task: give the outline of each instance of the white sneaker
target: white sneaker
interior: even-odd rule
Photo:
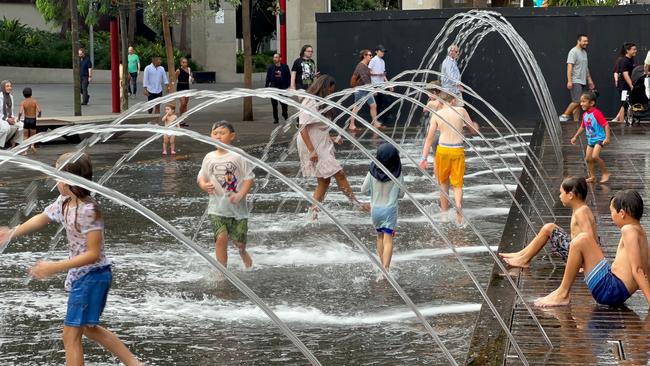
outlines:
[[[567,116],[563,114],[562,113],[559,117],[559,121],[562,122],[569,122],[571,120],[571,116]]]

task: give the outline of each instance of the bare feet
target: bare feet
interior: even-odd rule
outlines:
[[[536,299],[533,304],[538,307],[544,307],[565,306],[570,303],[570,295],[567,294],[566,296],[560,294],[558,289],[555,290],[548,295],[544,297]]]
[[[585,179],[587,183],[591,183],[595,182],[596,178],[597,177],[591,176],[589,177],[588,177]]]
[[[498,253],[499,256],[503,258],[514,258],[522,256],[524,250],[522,249],[521,251],[509,253]]]
[[[162,153],[162,155],[167,155],[167,154],[166,150],[163,150]]]
[[[318,219],[318,214],[319,210],[318,207],[314,206],[312,206],[309,210],[311,214],[312,218],[312,221],[317,221]]]
[[[171,150],[171,155],[176,155],[176,151],[175,150]]]
[[[504,262],[506,262],[509,266],[521,268],[528,268],[530,265],[530,259],[526,259],[522,256],[518,256],[520,257],[503,258]]]
[[[602,179],[601,177],[600,183],[604,183],[608,182],[608,181],[610,178],[610,173],[608,172],[606,172],[602,174]]]
[[[248,253],[248,252],[244,250],[243,252],[240,252],[240,255],[244,264],[246,268],[248,268],[252,267],[253,263],[252,259]]]
[[[386,128],[383,124],[379,122],[375,122],[374,124],[373,122],[373,126],[379,130],[385,130]]]

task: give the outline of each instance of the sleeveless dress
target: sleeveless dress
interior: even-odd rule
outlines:
[[[300,134],[298,135],[297,142],[298,151],[301,164],[301,170],[304,177],[311,177],[328,178],[332,176],[342,169],[335,156],[335,149],[329,133],[330,127],[326,124],[303,110],[299,116],[299,123],[301,127],[308,129],[310,139],[318,155],[318,161],[315,163],[310,160],[310,153]],[[318,112],[316,103],[313,99],[305,98],[302,103],[302,107]]]
[[[180,70],[177,82],[177,91],[182,91],[191,89],[190,88],[189,80],[190,74],[190,73],[186,71],[182,68],[178,69]]]

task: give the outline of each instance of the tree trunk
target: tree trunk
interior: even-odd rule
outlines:
[[[167,65],[168,69],[169,79],[170,85],[175,85],[175,64],[173,54],[173,46],[170,29],[169,22],[168,13],[168,5],[167,0],[160,0],[161,6],[161,12],[163,33],[166,51]],[[175,91],[173,87],[171,91]]]
[[[250,0],[242,0],[242,32],[244,44],[244,88],[252,88],[252,67],[251,22],[250,23],[251,17]],[[252,97],[245,97],[243,105],[243,121],[252,121],[253,119]]]
[[[80,75],[80,64],[78,55],[79,43],[79,35],[78,12],[77,0],[69,0],[70,23],[72,46],[73,81],[74,99],[74,116],[81,116]]]
[[[134,45],[134,39],[136,31],[137,17],[136,10],[136,4],[137,0],[130,0],[129,3],[128,29],[128,41],[129,45]]]
[[[187,41],[187,27],[188,15],[188,11],[189,10],[185,9],[182,12],[181,16],[180,31],[180,38],[179,47],[182,52],[183,52],[184,56],[187,56],[188,52]]]
[[[128,77],[128,33],[127,24],[128,8],[124,5],[120,5],[119,16],[120,27],[119,28],[121,44],[120,51],[120,58],[122,66],[121,75],[120,74],[121,81],[120,85],[121,89],[121,111],[123,112],[128,109],[128,86],[129,82]]]

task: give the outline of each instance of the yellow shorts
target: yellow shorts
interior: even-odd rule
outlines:
[[[462,187],[465,169],[465,159],[464,148],[460,147],[458,148],[454,148],[438,145],[436,149],[435,161],[436,175],[440,184],[445,184],[449,182],[454,187]]]

